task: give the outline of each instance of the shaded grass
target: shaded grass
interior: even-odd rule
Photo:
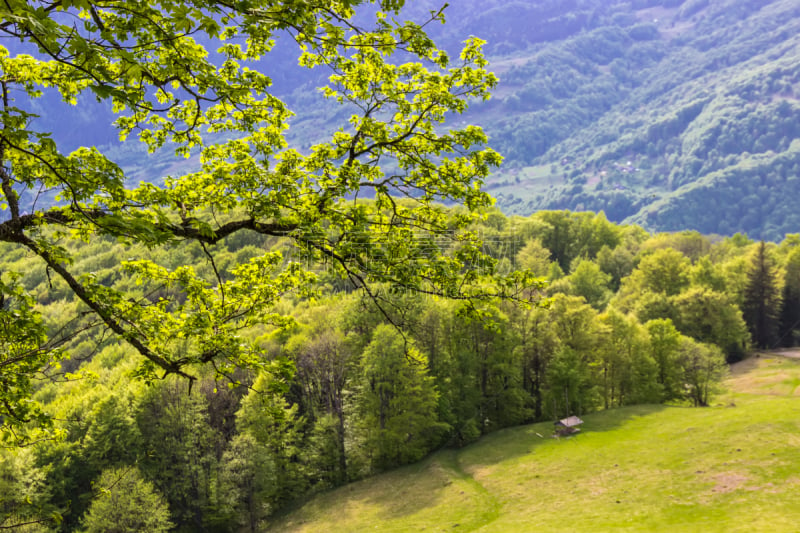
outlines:
[[[549,438],[552,428],[549,422],[499,431],[462,450],[443,450],[419,464],[403,468],[321,495],[274,524],[274,531],[709,531],[796,531],[800,518],[797,496],[800,485],[800,400],[793,396],[800,378],[800,362],[780,357],[747,360],[732,369],[729,389],[716,407],[700,409],[656,406],[634,406],[585,416],[584,432],[561,440]]]

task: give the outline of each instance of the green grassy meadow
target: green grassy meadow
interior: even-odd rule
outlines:
[[[502,430],[462,449],[440,451],[419,463],[321,494],[271,523],[272,531],[292,532],[437,531],[525,532],[530,531],[661,531],[711,532],[796,531],[800,528],[800,360],[766,354],[734,365],[726,385],[729,389],[717,397],[715,406],[707,408],[639,406],[611,410],[585,416],[582,432],[574,437],[554,439],[550,422]]]

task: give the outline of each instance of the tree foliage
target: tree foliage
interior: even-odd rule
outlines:
[[[797,331],[800,324],[800,249],[794,248],[790,253],[787,259],[783,283],[782,302],[780,319],[779,336],[779,341],[782,346],[794,346],[800,338]]]
[[[171,529],[173,525],[169,519],[169,510],[166,504],[150,483],[143,479],[136,468],[106,470],[96,483],[97,497],[92,501],[84,522],[84,530],[88,533],[129,533],[140,532],[165,533]]]
[[[432,378],[426,373],[424,357],[414,348],[406,346],[400,334],[388,325],[381,325],[374,330],[372,340],[363,353],[363,379],[358,401],[363,417],[366,444],[375,454],[369,459],[379,468],[416,461],[422,457],[432,441],[437,441],[437,433],[446,428],[435,419],[437,396]]]
[[[778,284],[778,276],[765,241],[761,241],[756,247],[750,259],[750,263],[747,274],[747,282],[744,288],[744,299],[742,310],[745,321],[751,334],[753,343],[758,347],[763,348],[773,347],[776,342],[781,311],[781,290]]]
[[[271,513],[308,494],[414,460],[444,445],[463,445],[497,428],[635,403],[661,401],[708,406],[725,369],[721,349],[732,359],[748,347],[742,312],[756,300],[741,281],[761,278],[745,270],[749,240],[740,236],[717,243],[694,232],[650,237],[643,229],[613,225],[603,213],[547,211],[511,220],[492,208],[483,183],[501,160],[478,126],[451,127],[447,120],[488,97],[498,79],[487,70],[480,39],[468,39],[453,57],[427,36],[428,28],[444,19],[439,9],[405,20],[402,0],[307,2],[115,2],[40,0],[1,7],[0,33],[13,38],[14,46],[0,47],[0,253],[0,430],[14,444],[30,444],[25,450],[1,450],[0,525],[43,524],[64,530],[262,530]],[[653,27],[580,31],[579,23],[564,21],[577,38],[568,45],[588,59],[565,71],[560,54],[544,53],[508,76],[525,85],[528,74],[544,72],[550,79],[530,82],[531,101],[507,105],[548,107],[574,93],[592,113],[550,108],[543,129],[506,124],[527,146],[517,160],[543,153],[572,125],[586,123],[623,98],[624,62],[644,67],[661,58]],[[83,146],[72,151],[34,115],[39,103],[53,96],[72,106],[91,98],[113,114],[119,137],[169,164],[166,177],[138,185],[117,159],[118,152]],[[325,75],[318,93],[303,98],[337,118],[334,128],[320,120],[313,143],[298,143],[292,133],[302,121],[271,85],[282,73],[270,63],[278,47],[291,50],[300,67]],[[658,175],[666,145],[704,114],[708,101],[697,100],[654,122],[635,151],[653,151],[648,175]],[[714,149],[732,156],[739,133],[726,130],[719,146],[699,134],[687,140],[688,163],[666,172],[668,187],[684,184]],[[559,170],[574,180],[614,163],[609,155],[578,169],[567,157]],[[786,285],[796,289],[796,256],[788,242],[776,259],[786,266]],[[751,189],[789,180],[793,151],[785,149],[784,168]],[[529,303],[543,298],[543,285],[533,274],[550,278],[548,306],[511,306],[497,297]],[[602,178],[597,186],[607,200],[628,196]],[[774,104],[789,129],[795,111]],[[786,144],[768,131],[753,142]],[[175,162],[183,157],[195,163],[191,172]],[[64,384],[77,370],[86,379]],[[794,310],[784,305],[786,330]],[[775,327],[777,314],[766,314],[768,327]],[[620,139],[616,155],[632,149]],[[625,52],[635,42],[641,58]],[[617,164],[616,177],[633,173]]]
[[[310,292],[317,276],[303,265],[322,264],[378,301],[375,283],[472,300],[512,295],[531,280],[517,274],[500,283],[481,282],[496,264],[482,252],[476,235],[464,231],[476,211],[492,202],[480,185],[500,159],[479,127],[446,128],[445,117],[464,112],[469,101],[487,99],[498,79],[486,70],[479,39],[467,39],[459,56],[452,59],[425,34],[425,25],[444,20],[440,10],[414,23],[398,17],[403,1],[380,0],[369,15],[355,16],[365,2],[249,2],[243,5],[214,2],[72,2],[44,0],[11,4],[3,10],[0,32],[17,40],[14,50],[0,47],[2,219],[0,241],[27,251],[80,302],[76,316],[88,327],[103,327],[132,346],[143,358],[137,374],[149,380],[174,373],[194,381],[196,365],[212,365],[219,376],[231,377],[235,368],[258,368],[264,360],[252,344],[242,341],[241,332],[257,324],[285,325],[290,319],[273,308],[283,294]],[[122,139],[138,138],[148,151],[167,151],[199,161],[198,170],[135,186],[112,157],[91,146],[66,153],[49,132],[37,130],[34,100],[53,95],[73,105],[88,94],[117,115],[114,124]],[[4,345],[18,339],[0,366],[4,382],[4,428],[36,417],[23,400],[29,392],[28,377],[59,356],[39,316],[11,272],[2,277]],[[278,41],[294,44],[300,67],[323,70],[329,75],[319,94],[348,116],[326,139],[303,151],[287,143],[292,111],[272,91],[267,59]],[[137,285],[113,286],[76,264],[70,252],[71,239],[89,241],[105,236],[131,246],[114,271],[134,278]],[[284,249],[258,253],[225,266],[216,261],[223,241],[245,232],[283,239]],[[145,250],[185,247],[205,258],[208,266],[157,264]],[[462,202],[468,210],[449,218],[436,202]],[[460,245],[450,256],[439,253],[435,239],[444,238]],[[36,201],[40,195],[56,199],[54,203]]]
[[[64,367],[82,372],[82,380],[36,382],[35,399],[51,417],[59,438],[1,452],[4,491],[0,500],[0,521],[68,531],[80,528],[98,502],[97,484],[104,472],[134,469],[168,504],[170,521],[179,530],[260,531],[273,515],[300,498],[417,459],[444,446],[461,446],[499,428],[641,403],[705,406],[713,403],[726,370],[722,352],[731,360],[745,355],[749,336],[741,311],[747,267],[758,245],[741,236],[675,250],[670,245],[697,241],[682,235],[646,237],[634,228],[617,228],[618,244],[602,244],[595,260],[583,254],[570,263],[571,271],[545,289],[529,288],[524,298],[544,301],[528,308],[508,301],[482,307],[478,317],[467,301],[426,297],[417,292],[386,292],[379,304],[351,285],[327,278],[317,298],[282,297],[275,310],[295,320],[280,327],[268,323],[242,332],[242,340],[251,343],[263,359],[258,369],[236,369],[229,384],[216,380],[213,367],[197,368],[198,378],[193,388],[179,375],[146,384],[135,378],[140,361],[134,348],[93,328],[64,343]],[[538,216],[508,219],[493,211],[486,220],[472,222],[472,231],[492,233],[488,254],[513,266],[511,258],[545,267],[551,255],[536,233],[544,228]],[[56,277],[51,288],[44,269],[24,274],[19,281],[46,322],[79,305]],[[69,248],[77,265],[88,266],[111,287],[134,287],[134,281],[107,267],[125,246],[103,240]],[[259,253],[258,247],[275,250],[286,243],[250,233],[237,235],[215,254],[216,265],[233,264]],[[153,249],[149,259],[160,264],[183,266],[214,275],[201,248]],[[590,304],[591,282],[578,294],[565,294],[575,279],[601,280],[604,291],[612,291],[604,266],[620,275],[620,288],[601,310]],[[798,239],[791,235],[770,253],[788,283],[796,262]],[[3,264],[17,269],[25,255],[9,254]],[[600,236],[584,236],[599,245],[606,231],[597,226]]]

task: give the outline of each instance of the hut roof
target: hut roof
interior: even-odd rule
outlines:
[[[555,424],[565,427],[574,427],[579,425],[583,423],[583,420],[576,416],[570,416],[570,417],[560,420]]]

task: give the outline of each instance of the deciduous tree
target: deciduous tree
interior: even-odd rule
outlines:
[[[780,316],[779,337],[780,344],[783,346],[794,346],[800,338],[797,331],[800,327],[800,248],[794,248],[790,253],[788,257],[784,272],[781,312]]]
[[[363,381],[358,401],[368,449],[373,454],[372,461],[374,466],[380,468],[416,461],[425,455],[447,427],[436,418],[437,396],[432,378],[428,375],[424,355],[406,343],[401,335],[388,325],[379,325],[374,332],[372,340],[363,354]]]
[[[699,343],[687,337],[682,337],[680,343],[680,360],[683,371],[683,378],[686,388],[688,398],[692,401],[694,406],[707,406],[710,398],[718,386],[727,369],[724,357],[720,350],[715,346]]]
[[[656,319],[645,323],[649,339],[649,350],[657,366],[656,378],[661,390],[661,401],[673,401],[681,398],[683,394],[682,372],[679,363],[680,334],[675,328],[671,321],[667,319]]]
[[[13,52],[0,46],[0,242],[27,250],[82,303],[81,315],[127,342],[143,357],[137,374],[148,380],[174,373],[194,381],[196,365],[212,364],[220,376],[232,377],[234,367],[258,367],[264,362],[255,346],[240,339],[239,331],[258,323],[282,325],[289,319],[272,308],[284,293],[310,290],[316,276],[275,250],[223,268],[215,260],[218,243],[240,232],[252,232],[287,240],[303,260],[323,263],[380,302],[374,283],[471,300],[513,295],[526,280],[517,273],[500,283],[480,283],[483,274],[492,274],[496,262],[483,254],[477,236],[464,231],[476,211],[492,203],[480,185],[500,159],[479,127],[446,128],[445,117],[465,111],[469,100],[487,98],[498,79],[486,69],[479,39],[468,39],[457,59],[438,48],[423,30],[426,24],[443,20],[443,11],[433,11],[427,20],[403,21],[398,14],[404,0],[376,0],[371,17],[355,17],[362,0],[293,2],[111,1],[32,0],[3,7],[0,33],[16,40]],[[177,157],[196,157],[196,171],[165,177],[164,182],[132,185],[130,177],[107,153],[86,145],[69,153],[49,131],[37,131],[33,101],[44,95],[59,96],[69,105],[88,94],[117,114],[115,125],[122,139],[138,139],[150,151],[174,150]],[[277,40],[295,43],[300,67],[324,69],[329,78],[319,93],[351,116],[326,138],[302,152],[286,142],[292,110],[272,92],[268,60]],[[23,342],[0,361],[3,427],[26,422],[37,413],[27,412],[28,374],[46,366],[57,355],[13,275],[2,275],[3,310],[22,309],[20,321],[3,314],[0,343]],[[208,276],[191,267],[157,264],[143,248],[134,246],[118,267],[139,281],[141,291],[114,289],[75,265],[65,243],[70,239],[95,239],[102,235],[151,248],[193,246],[209,263]],[[440,201],[463,203],[467,209],[453,219],[436,205]],[[432,242],[444,236],[460,245],[447,257]],[[57,203],[36,201],[42,195],[57,198]]]
[[[150,483],[144,479],[135,467],[107,469],[95,484],[97,495],[91,504],[84,521],[84,530],[88,533],[165,533],[173,527],[167,504]]]

